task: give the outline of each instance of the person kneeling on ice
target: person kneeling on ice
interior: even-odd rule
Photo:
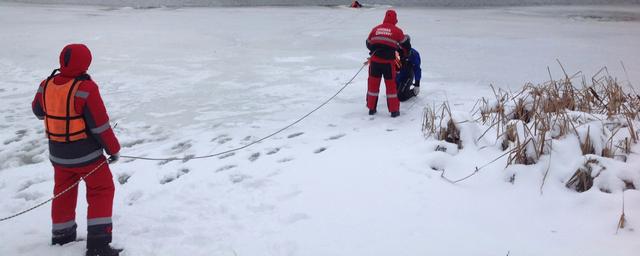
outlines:
[[[386,88],[387,105],[392,118],[400,115],[396,83],[396,66],[395,64],[396,52],[401,50],[401,45],[405,39],[403,31],[396,26],[397,22],[397,13],[393,10],[387,10],[383,23],[373,28],[370,33],[366,41],[366,46],[370,51],[368,89],[366,100],[369,115],[374,115],[377,111],[377,104],[381,79],[384,77]]]
[[[418,51],[411,47],[409,35],[405,35],[405,39],[401,46],[403,49],[403,56],[400,57],[400,66],[399,71],[396,77],[396,82],[398,89],[398,97],[399,101],[403,102],[419,94],[420,89],[421,71],[421,59]],[[414,88],[410,88],[412,84]]]
[[[123,250],[110,247],[112,239],[112,211],[115,186],[107,163],[115,163],[119,157],[120,145],[109,123],[109,119],[97,85],[86,72],[92,60],[90,51],[84,44],[73,44],[65,46],[59,57],[60,69],[54,70],[50,76],[41,83],[32,103],[32,110],[38,119],[44,120],[45,131],[49,142],[50,159],[54,169],[54,195],[60,195],[52,202],[52,245],[62,245],[76,240],[76,231],[75,212],[78,189],[74,184],[83,178],[86,185],[88,207],[87,220],[87,256],[117,256]],[[107,160],[103,154],[103,149],[111,157]]]

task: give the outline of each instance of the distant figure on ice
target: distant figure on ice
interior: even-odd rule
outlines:
[[[402,30],[396,26],[397,22],[397,16],[395,10],[387,10],[383,23],[373,28],[366,41],[366,45],[370,52],[370,61],[368,83],[368,90],[366,100],[369,111],[369,115],[374,115],[376,111],[380,85],[382,77],[384,77],[386,88],[386,94],[388,109],[392,117],[396,117],[400,115],[399,108],[400,103],[398,99],[396,83],[396,67],[395,62],[396,52],[401,50],[400,44],[404,43],[404,34]]]
[[[418,95],[420,90],[421,70],[421,59],[418,51],[411,47],[410,39],[410,35],[405,35],[405,39],[401,46],[403,49],[403,54],[400,58],[400,68],[396,80],[398,88],[398,99],[402,102]],[[412,84],[414,88],[410,88]]]
[[[109,155],[109,163],[118,161],[120,145],[110,125],[108,115],[96,84],[87,73],[92,57],[89,49],[84,44],[72,44],[65,46],[59,57],[60,69],[55,69],[48,78],[41,82],[32,104],[32,110],[38,119],[44,120],[45,131],[49,142],[50,160],[54,168],[54,194],[57,195],[77,182],[85,175],[95,169],[85,180],[88,206],[87,221],[87,255],[114,256],[123,250],[114,249],[109,245],[112,240],[112,210],[114,194],[114,183],[103,150]],[[77,186],[52,201],[52,245],[62,245],[76,240],[76,231],[75,212],[78,190]]]
[[[359,8],[364,7],[357,1],[353,1],[350,7],[353,8]]]

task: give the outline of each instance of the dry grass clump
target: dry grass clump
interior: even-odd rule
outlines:
[[[568,181],[565,186],[578,192],[583,192],[588,190],[592,187],[594,183],[594,179],[600,175],[600,173],[606,169],[605,167],[599,165],[599,161],[595,159],[588,159],[573,175]],[[594,168],[599,167],[600,170],[596,172]]]
[[[458,145],[458,149],[462,149],[462,142],[459,129],[453,117],[449,106],[445,101],[437,111],[433,108],[426,108],[422,126],[422,130],[426,138],[434,136],[437,140],[441,140]]]
[[[494,96],[490,99],[483,98],[478,101],[471,111],[474,121],[488,127],[480,137],[476,139],[476,143],[489,134],[494,134],[503,151],[509,151],[507,165],[519,164],[528,165],[537,163],[541,156],[550,154],[552,141],[571,136],[578,138],[582,155],[595,155],[625,161],[630,153],[632,145],[638,143],[640,132],[638,128],[640,121],[640,95],[626,92],[620,82],[608,74],[607,69],[603,68],[590,79],[586,79],[580,72],[570,76],[565,71],[563,79],[549,81],[540,85],[526,84],[520,91],[514,92],[492,87]],[[460,131],[455,122],[448,104],[444,103],[438,108],[426,107],[422,128],[426,137],[431,137],[457,144],[461,149]],[[580,192],[587,190],[593,185],[593,178],[589,167],[595,163],[587,161],[584,166],[579,168],[566,185]]]

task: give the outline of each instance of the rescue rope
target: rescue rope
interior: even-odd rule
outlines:
[[[278,134],[284,131],[300,122],[327,104],[343,91],[347,86],[353,82],[353,81],[369,62],[365,62],[350,80],[341,87],[336,93],[314,109],[309,112],[296,120],[290,124],[270,134],[250,143],[246,145],[221,152],[213,154],[200,156],[182,157],[159,158],[153,157],[146,157],[132,156],[122,155],[119,157],[124,158],[141,160],[160,161],[168,161],[181,160],[185,161],[195,159],[201,159],[214,157],[219,156],[238,151],[244,149],[261,142]]]
[[[209,155],[179,158],[175,157],[171,158],[156,158],[120,155],[121,158],[137,159],[141,160],[162,161],[185,160],[209,158],[226,154],[244,149],[274,136],[282,132],[300,122],[327,104],[343,91],[347,86],[353,82],[353,81],[368,63],[366,61],[351,79],[340,88],[336,93],[310,112],[299,118],[290,124],[272,133],[246,145],[221,152]],[[19,216],[27,213],[46,204],[47,203],[52,201],[64,194],[73,188],[79,185],[80,181],[91,175],[107,162],[109,161],[105,160],[73,184],[61,192],[46,200],[32,207],[7,217],[0,218],[0,222],[2,222]]]
[[[12,215],[7,217],[1,218],[0,217],[0,222],[2,222],[19,216],[29,212],[37,208],[42,206],[51,201],[61,196],[66,193],[73,188],[79,185],[80,181],[91,175],[106,163],[107,163],[107,159],[103,161],[97,166],[95,168],[79,179],[73,184],[61,192],[55,195],[47,200],[40,203],[32,207]]]

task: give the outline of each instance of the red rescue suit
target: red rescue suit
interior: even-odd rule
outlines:
[[[119,152],[120,145],[110,125],[108,116],[97,86],[86,73],[92,58],[88,48],[81,44],[66,45],[60,55],[60,74],[56,74],[56,70],[41,83],[32,103],[33,113],[40,119],[45,121],[45,129],[49,144],[50,159],[54,168],[54,194],[58,194],[69,187],[93,169],[98,169],[85,179],[88,205],[88,222],[87,249],[103,247],[111,242],[112,216],[112,209],[114,193],[114,185],[111,172],[105,161],[104,151],[111,156]],[[53,238],[52,244],[64,244],[75,240],[76,234],[75,211],[78,191],[77,186],[52,201]]]
[[[390,113],[399,112],[399,101],[397,95],[397,89],[395,79],[397,68],[395,64],[396,56],[396,51],[402,50],[400,45],[405,38],[403,31],[396,26],[397,22],[396,12],[393,10],[387,10],[383,23],[373,28],[367,39],[366,44],[371,56],[370,60],[368,84],[368,90],[366,100],[368,109],[375,112],[377,104],[381,79],[384,78],[386,87],[386,93],[388,109]]]

